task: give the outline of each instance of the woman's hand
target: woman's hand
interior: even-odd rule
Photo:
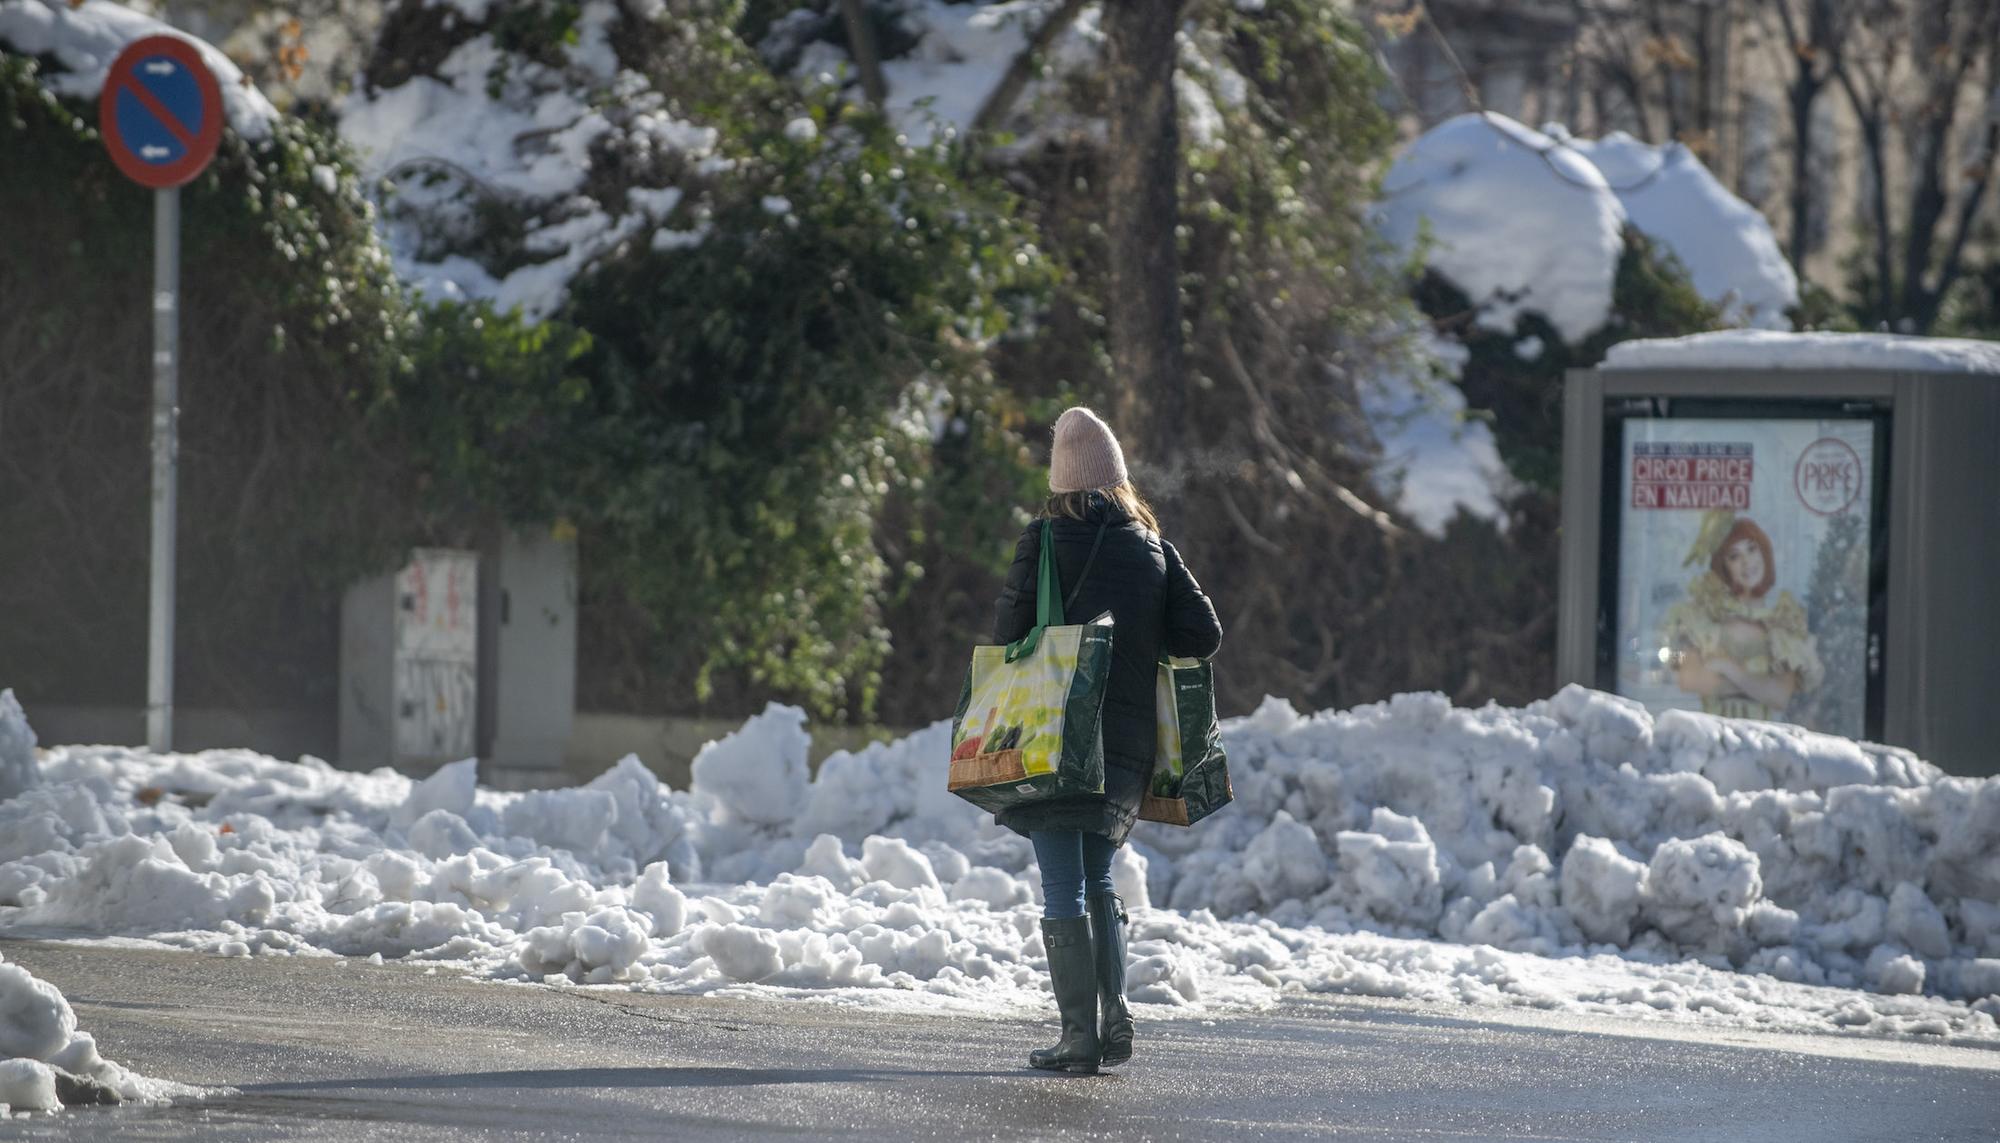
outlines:
[[[1796,672],[1785,671],[1759,675],[1739,668],[1739,677],[1734,681],[1743,693],[1777,713],[1783,712],[1799,688],[1799,677]]]
[[[1712,672],[1735,688],[1737,692],[1748,694],[1745,681],[1750,675],[1743,666],[1730,658],[1719,656],[1706,662]]]
[[[1676,683],[1682,690],[1705,697],[1718,697],[1725,687],[1727,680],[1714,669],[1713,662],[1726,662],[1726,660],[1707,660],[1695,647],[1686,647],[1676,652],[1673,658]]]
[[[1776,712],[1782,712],[1798,689],[1799,679],[1796,672],[1786,671],[1760,674],[1729,658],[1719,657],[1708,661],[1708,668],[1728,684],[1734,694],[1749,698]]]

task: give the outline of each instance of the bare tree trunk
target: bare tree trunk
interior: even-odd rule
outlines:
[[[1048,51],[1058,36],[1072,24],[1085,6],[1087,0],[1064,0],[1062,6],[1047,16],[1036,30],[1028,44],[1016,57],[974,117],[969,127],[975,133],[990,130],[998,126],[1018,99],[1030,80],[1037,60]]]
[[[1848,56],[1849,46],[1836,40],[1830,73],[1839,81],[1859,127],[1867,169],[1873,185],[1870,201],[1870,233],[1867,237],[1872,246],[1875,279],[1871,318],[1878,323],[1894,323],[1896,296],[1893,279],[1893,233],[1890,226],[1887,154],[1889,110],[1885,93],[1895,62],[1894,51],[1881,51],[1880,73],[1869,71],[1864,63],[1858,64]]]
[[[1809,249],[1813,188],[1811,182],[1812,136],[1812,112],[1819,85],[1812,77],[1810,64],[1802,62],[1789,91],[1793,132],[1791,165],[1789,254],[1794,268],[1802,272]]]
[[[1892,256],[1893,235],[1889,219],[1885,128],[1879,104],[1866,114],[1857,105],[1864,150],[1873,186],[1870,205],[1873,253],[1877,280],[1875,288],[1876,317],[1879,322],[1891,322],[1894,317],[1894,298]]]
[[[1945,297],[1962,273],[1964,250],[1995,169],[1996,156],[2000,156],[2000,120],[1989,118],[1982,138],[1983,156],[1970,174],[1972,183],[1960,201],[1958,217],[1934,286],[1926,291],[1913,317],[1919,331],[1928,332],[1937,320]]]
[[[1914,316],[1924,308],[1923,299],[1927,291],[1926,280],[1934,252],[1937,229],[1944,216],[1947,204],[1944,170],[1953,115],[1949,109],[1955,106],[1956,92],[1947,94],[1944,105],[1947,109],[1927,122],[1917,143],[1918,150],[1913,157],[1914,176],[1903,255],[1903,271],[1899,312],[1905,316]]]
[[[1647,28],[1650,33],[1649,50],[1654,57],[1652,63],[1658,80],[1662,106],[1666,119],[1666,135],[1653,141],[1664,143],[1680,140],[1685,132],[1680,96],[1683,85],[1676,73],[1677,62],[1670,47],[1677,42],[1666,25],[1661,4],[1657,0],[1649,6]]]
[[[1723,152],[1720,135],[1721,116],[1718,105],[1725,97],[1727,88],[1729,35],[1728,31],[1733,13],[1728,10],[1725,1],[1722,12],[1706,4],[1697,9],[1697,25],[1695,130],[1706,152],[1701,155],[1709,165],[1720,171]]]
[[[1582,104],[1581,99],[1583,62],[1581,48],[1581,38],[1585,20],[1583,0],[1572,0],[1572,14],[1571,35],[1567,50],[1565,101],[1563,121],[1580,134],[1585,132],[1585,126],[1581,121]],[[1601,123],[1596,126],[1595,134],[1606,134]]]
[[[1820,61],[1825,52],[1824,37],[1830,32],[1828,0],[1810,0],[1803,30],[1791,11],[1791,0],[1771,0],[1780,19],[1785,40],[1785,50],[1794,58],[1793,76],[1787,91],[1792,126],[1789,255],[1794,267],[1802,273],[1810,245],[1810,228],[1815,189],[1812,183],[1813,108],[1828,78],[1821,72]]]
[[[1104,7],[1109,135],[1108,219],[1110,262],[1109,334],[1119,429],[1138,425],[1145,458],[1163,465],[1177,452],[1185,404],[1185,355],[1182,337],[1177,240],[1179,146],[1173,78],[1182,0],[1122,0]],[[1171,482],[1159,489],[1164,499],[1175,499]]]
[[[871,105],[877,108],[882,107],[886,99],[886,87],[871,25],[868,23],[863,0],[841,0],[841,7],[851,53],[854,58],[864,94]]]
[[[1913,323],[1916,332],[1927,332],[1935,321],[1943,299],[1961,272],[1961,258],[1970,221],[1976,217],[1993,169],[1994,121],[1990,107],[1978,108],[1984,121],[1969,152],[1953,156],[1953,137],[1957,133],[1960,92],[1977,65],[1989,91],[2000,57],[2000,17],[1991,6],[1979,6],[1970,11],[1942,6],[1920,10],[1912,55],[1932,62],[1925,98],[1905,130],[1917,137],[1912,158],[1913,180],[1905,241],[1899,315]],[[1949,234],[1941,234],[1951,202],[1953,172],[1964,182],[1956,228]]]

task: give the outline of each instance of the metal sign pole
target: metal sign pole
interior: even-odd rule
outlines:
[[[172,750],[174,616],[176,539],[177,382],[180,191],[178,186],[155,190],[155,244],[153,310],[154,319],[152,457],[153,461],[149,667],[147,732],[149,749],[159,753]]]
[[[148,747],[161,754],[172,749],[178,423],[178,284],[180,264],[180,187],[199,175],[214,157],[222,135],[225,116],[220,87],[197,45],[176,35],[145,36],[126,45],[109,66],[99,95],[98,119],[101,136],[114,165],[136,183],[155,190],[155,249],[153,294],[153,373],[151,567],[147,710]]]

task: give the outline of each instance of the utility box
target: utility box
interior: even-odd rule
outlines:
[[[1765,719],[1905,747],[1955,773],[2000,774],[2000,744],[1987,717],[2000,671],[2000,609],[1991,587],[2000,552],[2000,344],[1906,337],[1732,331],[1671,340],[1623,343],[1596,369],[1571,371],[1566,389],[1558,683],[1576,682],[1636,699],[1652,710],[1695,709],[1730,717]]]
[[[350,587],[343,598],[340,673],[340,761],[351,769],[388,765],[418,773],[464,758],[478,756],[482,783],[509,789],[558,785],[573,726],[577,637],[577,560],[575,540],[554,533],[498,533],[479,549],[416,548],[400,571],[368,578]]]
[[[479,553],[453,549],[416,549],[400,571],[366,579],[347,590],[342,606],[340,717],[340,758],[349,767],[384,764],[421,769],[475,753],[478,710],[478,629]]]
[[[480,633],[480,747],[483,781],[504,787],[542,787],[557,784],[573,729],[577,646],[577,551],[574,539],[550,532],[509,532],[487,547],[482,589]]]

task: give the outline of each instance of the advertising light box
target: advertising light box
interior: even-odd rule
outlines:
[[[1659,406],[1643,400],[1608,406],[1603,473],[1605,544],[1600,591],[1613,625],[1599,644],[1599,685],[1653,710],[1694,709],[1729,717],[1781,721],[1854,738],[1879,735],[1881,718],[1881,635],[1886,537],[1883,491],[1889,420],[1886,410],[1858,403],[1685,400],[1672,403],[1672,415],[1652,415]]]
[[[1555,682],[1614,693],[1654,713],[1708,712],[1716,734],[1762,734],[1751,726],[1790,724],[1854,740],[1861,755],[1892,771],[1919,758],[1964,776],[2000,774],[2000,739],[1992,732],[1993,681],[2000,678],[2000,609],[1991,586],[2000,561],[2000,520],[1991,491],[2000,484],[2000,342],[1889,335],[1726,330],[1687,337],[1622,342],[1599,365],[1565,374],[1561,543]]]

